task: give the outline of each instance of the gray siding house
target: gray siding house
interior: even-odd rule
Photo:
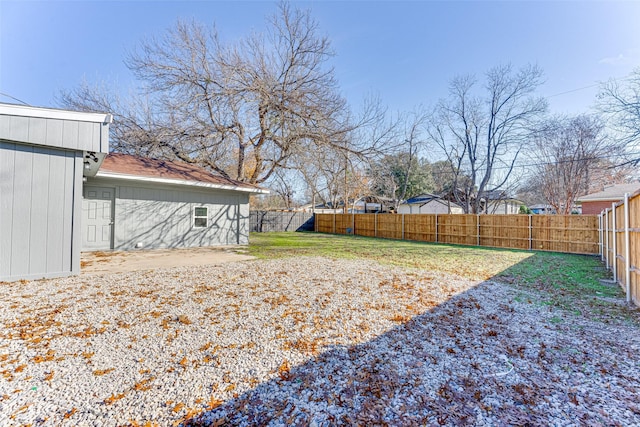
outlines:
[[[0,103],[0,281],[57,277],[76,274],[80,271],[80,254],[83,175],[89,175],[96,172],[104,155],[108,152],[108,131],[111,116],[107,114],[84,113]]]
[[[249,194],[269,191],[215,175],[188,164],[150,159],[121,154],[107,155],[109,127],[112,119],[110,114],[85,113],[0,103],[0,281],[60,277],[80,273],[80,251],[168,248],[242,244],[248,244],[249,216]]]
[[[247,244],[249,229],[249,195],[253,193],[267,193],[263,189],[209,173],[205,170],[185,163],[159,160],[115,153],[107,155],[95,177],[88,177],[85,183],[82,206],[82,251],[109,250],[129,250],[137,248],[147,249]]]

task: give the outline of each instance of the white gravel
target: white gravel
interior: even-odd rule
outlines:
[[[382,266],[373,262],[303,258],[266,261],[249,261],[216,266],[192,267],[8,284],[0,284],[0,426],[24,424],[58,426],[174,425],[185,421],[191,425],[347,425],[360,424],[427,425],[640,425],[640,335],[636,326],[621,323],[609,325],[516,298],[518,292],[503,284],[474,282],[462,278]]]

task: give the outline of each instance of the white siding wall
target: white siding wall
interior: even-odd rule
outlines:
[[[504,200],[498,201],[490,202],[487,208],[487,213],[492,214],[518,214],[521,204],[518,202],[510,200]]]
[[[249,198],[247,193],[229,191],[192,189],[182,186],[143,184],[89,177],[87,185],[115,188],[114,243],[114,250],[128,250],[136,248],[137,243],[147,249],[156,248],[189,247],[242,244],[248,244],[249,214]],[[193,223],[193,211],[196,206],[208,206],[208,226],[204,228],[194,228]]]
[[[52,147],[85,151],[108,152],[108,130],[109,126],[105,124],[71,120],[34,117],[23,117],[0,114],[0,139]]]
[[[455,214],[459,214],[463,212],[462,208],[454,204],[451,205],[451,212],[449,212],[449,208],[446,202],[435,201],[431,201],[425,204],[403,204],[399,205],[398,210],[398,214],[446,214],[450,213]]]
[[[79,235],[78,222],[74,216],[80,200],[82,180],[82,158],[80,152],[69,151],[11,143],[0,140],[0,280],[12,280],[62,276],[79,272]]]

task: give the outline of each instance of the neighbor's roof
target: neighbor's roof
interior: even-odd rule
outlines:
[[[427,204],[432,202],[450,206],[454,208],[458,207],[462,208],[458,203],[448,201],[440,196],[427,193],[425,193],[409,199],[401,203],[401,205],[418,205],[423,206]]]
[[[96,176],[104,178],[113,178],[169,184],[175,184],[255,193],[268,193],[269,190],[214,174],[202,168],[182,162],[153,159],[118,153],[110,153],[105,158]]]
[[[441,199],[441,197],[440,196],[427,193],[423,193],[425,194],[418,195],[408,199],[404,202],[401,204],[423,204],[433,200]]]
[[[625,193],[633,194],[640,189],[640,181],[635,183],[625,184],[619,184],[605,187],[603,191],[589,194],[578,198],[577,202],[602,201],[618,201],[624,198]]]

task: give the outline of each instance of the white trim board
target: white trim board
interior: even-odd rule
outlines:
[[[26,106],[0,103],[0,115],[40,118],[68,120],[87,122],[109,124],[114,120],[111,114],[101,113],[91,113],[47,108]]]

